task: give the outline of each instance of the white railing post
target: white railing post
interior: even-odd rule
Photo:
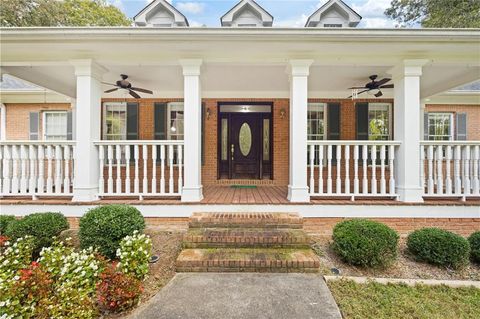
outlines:
[[[480,145],[475,145],[473,148],[473,153],[472,164],[473,168],[472,181],[472,190],[474,195],[480,195],[480,186],[479,171],[480,165],[479,160],[480,162]]]
[[[183,182],[183,150],[182,145],[177,145],[178,155],[178,184],[177,186],[179,194],[183,193],[182,192]]]
[[[381,145],[380,148],[380,162],[381,160],[380,167],[381,171],[380,184],[380,193],[382,194],[386,194],[386,187],[385,168],[386,151],[386,147],[385,145]]]
[[[354,195],[358,195],[359,193],[359,174],[358,170],[359,152],[359,145],[354,145],[354,191]]]
[[[395,149],[394,145],[390,145],[389,148],[389,169],[390,173],[389,184],[389,193],[392,195],[396,193],[395,184],[396,186],[395,177],[395,169],[394,165],[395,157]]]
[[[134,167],[134,192],[135,194],[139,194],[140,192],[139,187],[140,189],[139,182],[139,157],[139,145],[135,144],[137,145],[134,145]]]
[[[371,177],[371,193],[373,194],[377,194],[377,188],[376,169],[376,162],[377,158],[376,149],[376,145],[372,145],[371,152],[371,161],[372,163],[371,168],[372,172]]]
[[[63,148],[64,166],[64,173],[63,188],[63,192],[66,193],[70,193],[70,159],[71,155],[70,146],[66,144]]]
[[[124,149],[125,153],[125,167],[126,165],[125,174],[125,193],[129,194],[130,192],[131,194],[131,189],[130,166],[130,159],[131,153],[130,155],[131,149],[130,145],[125,145]]]
[[[452,193],[452,188],[451,169],[452,147],[450,145],[446,145],[445,156],[446,156],[445,163],[446,172],[445,183],[445,190],[447,195],[451,195]]]
[[[25,145],[21,145],[20,148],[20,158],[21,168],[20,173],[21,171],[20,182],[20,193],[22,194],[26,194],[27,192],[27,149]]]
[[[3,168],[3,185],[2,192],[5,194],[9,194],[11,190],[11,160],[12,156],[11,149],[8,145],[4,145],[6,146],[3,146],[3,159],[4,163]]]
[[[332,193],[332,145],[328,145],[327,148],[327,193],[330,194]]]
[[[160,193],[165,193],[165,147],[164,145],[160,145],[160,153],[161,169],[160,188]]]
[[[52,145],[47,145],[47,188],[46,192],[49,194],[52,194],[53,192],[53,154]]]
[[[349,177],[350,171],[350,166],[349,168],[350,162],[350,145],[345,145],[345,176],[344,191],[346,194],[350,194],[350,175]]]
[[[336,193],[338,194],[342,193],[342,189],[341,170],[341,161],[342,147],[341,145],[337,145],[336,152]]]
[[[310,145],[309,154],[309,171],[310,175],[309,188],[309,192],[311,195],[315,192],[314,177],[314,170],[315,150],[315,145]]]
[[[157,156],[157,147],[154,145],[152,145],[152,174],[151,187],[151,191],[152,193],[156,193],[157,191],[157,183],[156,174]]]
[[[105,150],[103,145],[100,145],[99,148],[99,178],[98,182],[99,188],[99,193],[102,195],[105,191],[105,187],[104,182],[105,184],[104,175],[104,160]]]
[[[45,166],[44,168],[45,160],[45,148],[43,145],[39,145],[38,148],[38,186],[37,193],[42,194],[45,192],[45,175],[44,177],[45,171]]]
[[[323,194],[324,187],[323,176],[323,168],[324,150],[324,145],[319,145],[319,154],[318,152],[319,158],[319,171],[318,192],[319,194]]]
[[[368,145],[363,145],[362,148],[362,166],[363,170],[362,185],[362,194],[368,194]]]
[[[116,145],[115,147],[116,173],[117,173],[115,191],[117,193],[122,193],[122,185],[121,168],[122,162],[121,164],[122,158],[121,146],[120,145]]]
[[[113,192],[113,145],[108,145],[107,148],[107,158],[108,168],[107,187],[107,193],[112,194]]]

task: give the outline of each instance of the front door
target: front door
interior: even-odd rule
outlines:
[[[260,146],[261,140],[258,117],[256,114],[242,114],[238,113],[231,117],[231,132],[229,140],[229,144],[231,156],[231,176],[235,179],[258,179],[260,174],[259,170],[260,166]]]

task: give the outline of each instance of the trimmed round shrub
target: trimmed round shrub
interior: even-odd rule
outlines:
[[[88,211],[80,220],[80,231],[79,229],[80,245],[83,248],[94,247],[103,255],[111,259],[115,258],[117,249],[119,248],[120,241],[125,237],[133,234],[135,231],[142,232],[145,227],[145,222],[143,217],[139,211],[134,207],[126,205],[107,205],[94,208]]]
[[[9,224],[17,220],[16,219],[13,215],[0,215],[0,235],[4,235],[7,227],[8,227]]]
[[[354,219],[341,222],[334,227],[333,234],[333,249],[344,261],[350,264],[366,267],[385,267],[392,263],[397,257],[397,249],[399,237],[395,231],[382,223],[363,219]]]
[[[438,228],[423,228],[410,233],[407,239],[407,247],[409,252],[412,253],[417,260],[436,265],[457,269],[467,264],[470,253],[470,246],[468,241],[464,238],[454,233]]]
[[[36,213],[28,215],[21,219],[15,221],[8,224],[5,235],[12,239],[15,239],[29,235],[34,238],[34,254],[39,252],[41,248],[50,246],[53,242],[56,236],[57,236],[64,230],[69,229],[69,224],[65,216],[57,212],[46,212],[44,213]]]
[[[478,263],[480,263],[480,231],[479,231],[470,235],[469,239],[468,237],[469,244],[470,242],[471,254],[471,259],[474,261]]]

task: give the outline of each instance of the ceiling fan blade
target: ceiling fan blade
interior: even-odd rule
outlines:
[[[383,93],[380,91],[375,94],[374,95],[375,97],[379,97],[383,96]]]
[[[137,99],[141,98],[139,95],[130,89],[129,92],[129,94],[135,98],[137,98]]]
[[[116,84],[105,82],[100,82],[103,84],[111,85],[114,86],[118,86]]]
[[[114,89],[110,89],[103,92],[106,93],[108,93],[113,92],[119,89],[117,88],[112,88]]]
[[[386,85],[381,86],[378,88],[394,88],[394,84],[388,84]]]
[[[130,89],[136,91],[145,93],[149,94],[153,94],[153,91],[145,89],[135,87],[131,87]]]
[[[377,82],[375,82],[375,85],[378,87],[383,85],[392,80],[389,78],[385,78],[381,80],[380,80]]]
[[[347,89],[365,89],[365,86],[361,87],[351,87]]]

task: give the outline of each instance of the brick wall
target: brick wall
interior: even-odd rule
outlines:
[[[428,104],[424,107],[426,112],[437,112],[460,113],[467,113],[467,140],[480,140],[480,105],[465,105],[443,104]]]
[[[29,104],[11,103],[6,103],[6,138],[9,140],[29,140],[29,112],[55,111],[67,111],[71,109],[70,104],[64,103],[33,103]],[[40,115],[39,135],[42,136],[43,122],[43,116]]]

